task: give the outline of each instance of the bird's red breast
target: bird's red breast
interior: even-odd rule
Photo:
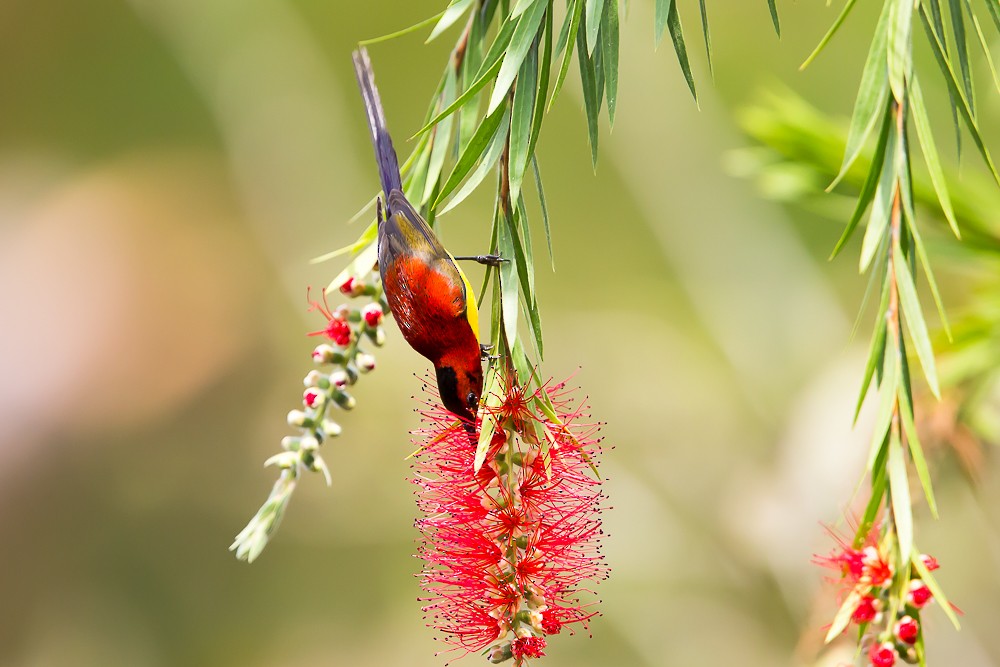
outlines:
[[[451,259],[430,257],[420,253],[397,255],[388,266],[382,268],[386,297],[403,336],[416,351],[436,364],[446,355],[456,350],[471,350],[470,355],[478,359],[479,342],[466,315],[467,302],[464,286],[444,264]]]

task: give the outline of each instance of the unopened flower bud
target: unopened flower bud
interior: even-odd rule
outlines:
[[[359,370],[362,373],[368,373],[375,369],[376,363],[375,358],[371,355],[363,353],[359,353],[356,358],[356,362]]]
[[[342,391],[334,392],[333,398],[339,407],[345,410],[352,410],[356,405],[356,401],[352,395]]]
[[[297,436],[286,436],[281,439],[281,447],[287,451],[296,451],[300,449],[302,437]]]
[[[504,644],[491,647],[487,655],[488,659],[491,664],[500,664],[512,658],[511,646],[508,642]]]
[[[897,639],[902,642],[912,645],[916,642],[919,634],[919,622],[907,614],[901,618],[894,626],[893,632]]]
[[[315,388],[308,388],[303,394],[303,402],[305,406],[311,408],[317,407],[323,402],[323,394]]]
[[[319,371],[314,369],[308,372],[303,380],[303,383],[306,388],[313,387],[318,387],[324,378],[323,374]]]
[[[291,410],[287,416],[287,422],[289,426],[303,428],[308,428],[312,426],[312,419],[304,412],[300,410]]]
[[[931,600],[933,595],[928,586],[921,579],[914,579],[909,582],[906,598],[906,602],[911,606],[920,609],[927,605]]]
[[[297,463],[299,459],[297,453],[292,451],[285,451],[271,457],[265,461],[264,466],[266,467],[274,465],[280,468],[285,469],[294,467]]]
[[[300,446],[302,450],[308,452],[317,450],[320,444],[317,438],[311,435],[307,435],[302,437]]]
[[[328,419],[324,419],[321,424],[321,428],[325,436],[330,437],[336,437],[340,435],[342,431],[342,429],[340,425],[332,420]]]
[[[331,345],[324,343],[317,346],[314,350],[312,354],[313,361],[318,364],[343,363],[345,359],[343,354],[339,352]]]
[[[343,371],[336,371],[329,376],[330,383],[338,389],[344,389],[349,383],[349,376]]]
[[[340,285],[339,289],[343,294],[347,295],[351,295],[353,291],[355,281],[353,277],[349,277]]]
[[[876,605],[876,599],[871,596],[864,596],[852,614],[852,620],[858,624],[868,623],[875,619],[878,612]]]
[[[880,643],[873,643],[869,651],[869,659],[873,667],[893,667],[897,659],[898,655],[894,646],[891,642],[884,642]]]
[[[386,340],[384,329],[381,327],[373,329],[366,329],[365,334],[377,347],[381,347],[385,344]]]
[[[383,320],[384,315],[381,305],[375,303],[371,303],[362,310],[362,316],[368,326],[373,329],[377,327]]]

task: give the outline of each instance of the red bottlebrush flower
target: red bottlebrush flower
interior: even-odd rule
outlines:
[[[429,596],[423,599],[430,626],[444,633],[445,642],[468,653],[509,637],[517,665],[526,657],[541,657],[545,642],[537,633],[557,634],[564,625],[585,625],[597,612],[579,598],[590,593],[586,582],[605,579],[609,573],[599,549],[602,533],[599,512],[604,497],[590,467],[600,451],[596,425],[581,423],[584,407],[573,403],[563,383],[530,394],[509,382],[499,401],[488,401],[480,417],[497,425],[479,472],[473,471],[477,447],[452,414],[430,401],[421,412],[428,427],[414,434],[421,448],[415,462],[418,506],[424,516],[416,522],[424,538],[418,554],[425,562],[420,583]],[[537,405],[550,399],[558,421],[548,418]]]
[[[548,610],[542,613],[542,627],[546,635],[552,635],[559,634],[562,628],[562,623],[555,614]]]
[[[881,643],[873,643],[869,651],[869,659],[873,667],[893,667],[898,656],[895,648],[891,642],[883,642]]]
[[[878,615],[878,610],[876,607],[876,599],[871,596],[866,596],[861,601],[853,612],[852,619],[855,623],[859,624],[871,622]]]
[[[362,316],[369,327],[374,328],[378,326],[383,321],[384,315],[381,305],[377,303],[371,303],[363,309]]]
[[[530,658],[539,658],[545,655],[543,651],[546,645],[546,640],[541,637],[530,636],[528,637],[517,637],[511,644],[511,650],[512,654],[515,659]]]
[[[326,290],[324,290],[322,303],[315,301],[309,301],[309,312],[316,311],[320,312],[329,321],[324,329],[308,333],[309,336],[325,335],[337,345],[344,347],[350,344],[352,333],[351,329],[345,318],[344,313],[340,310],[332,312],[326,299]]]
[[[841,576],[841,581],[845,588],[856,590],[860,595],[865,595],[873,588],[879,589],[891,584],[894,569],[888,557],[878,545],[879,524],[875,523],[867,530],[858,546],[830,529],[828,531],[838,543],[838,547],[831,555],[823,557],[819,556],[814,557],[814,563],[839,571]]]
[[[907,614],[901,618],[894,626],[894,634],[899,641],[912,645],[916,642],[919,634],[919,622]]]
[[[921,579],[914,579],[909,582],[906,598],[906,603],[918,609],[922,608],[930,602],[933,596],[932,592],[926,584]]]

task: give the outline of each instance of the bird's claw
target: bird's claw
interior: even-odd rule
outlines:
[[[458,260],[463,260],[474,261],[478,263],[496,268],[500,266],[501,263],[510,261],[510,260],[499,255],[491,254],[486,255],[464,256],[454,258]]]

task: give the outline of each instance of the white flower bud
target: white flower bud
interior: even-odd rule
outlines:
[[[356,357],[356,361],[359,371],[363,373],[368,373],[375,369],[376,363],[375,358],[371,355],[363,353],[359,353]]]

